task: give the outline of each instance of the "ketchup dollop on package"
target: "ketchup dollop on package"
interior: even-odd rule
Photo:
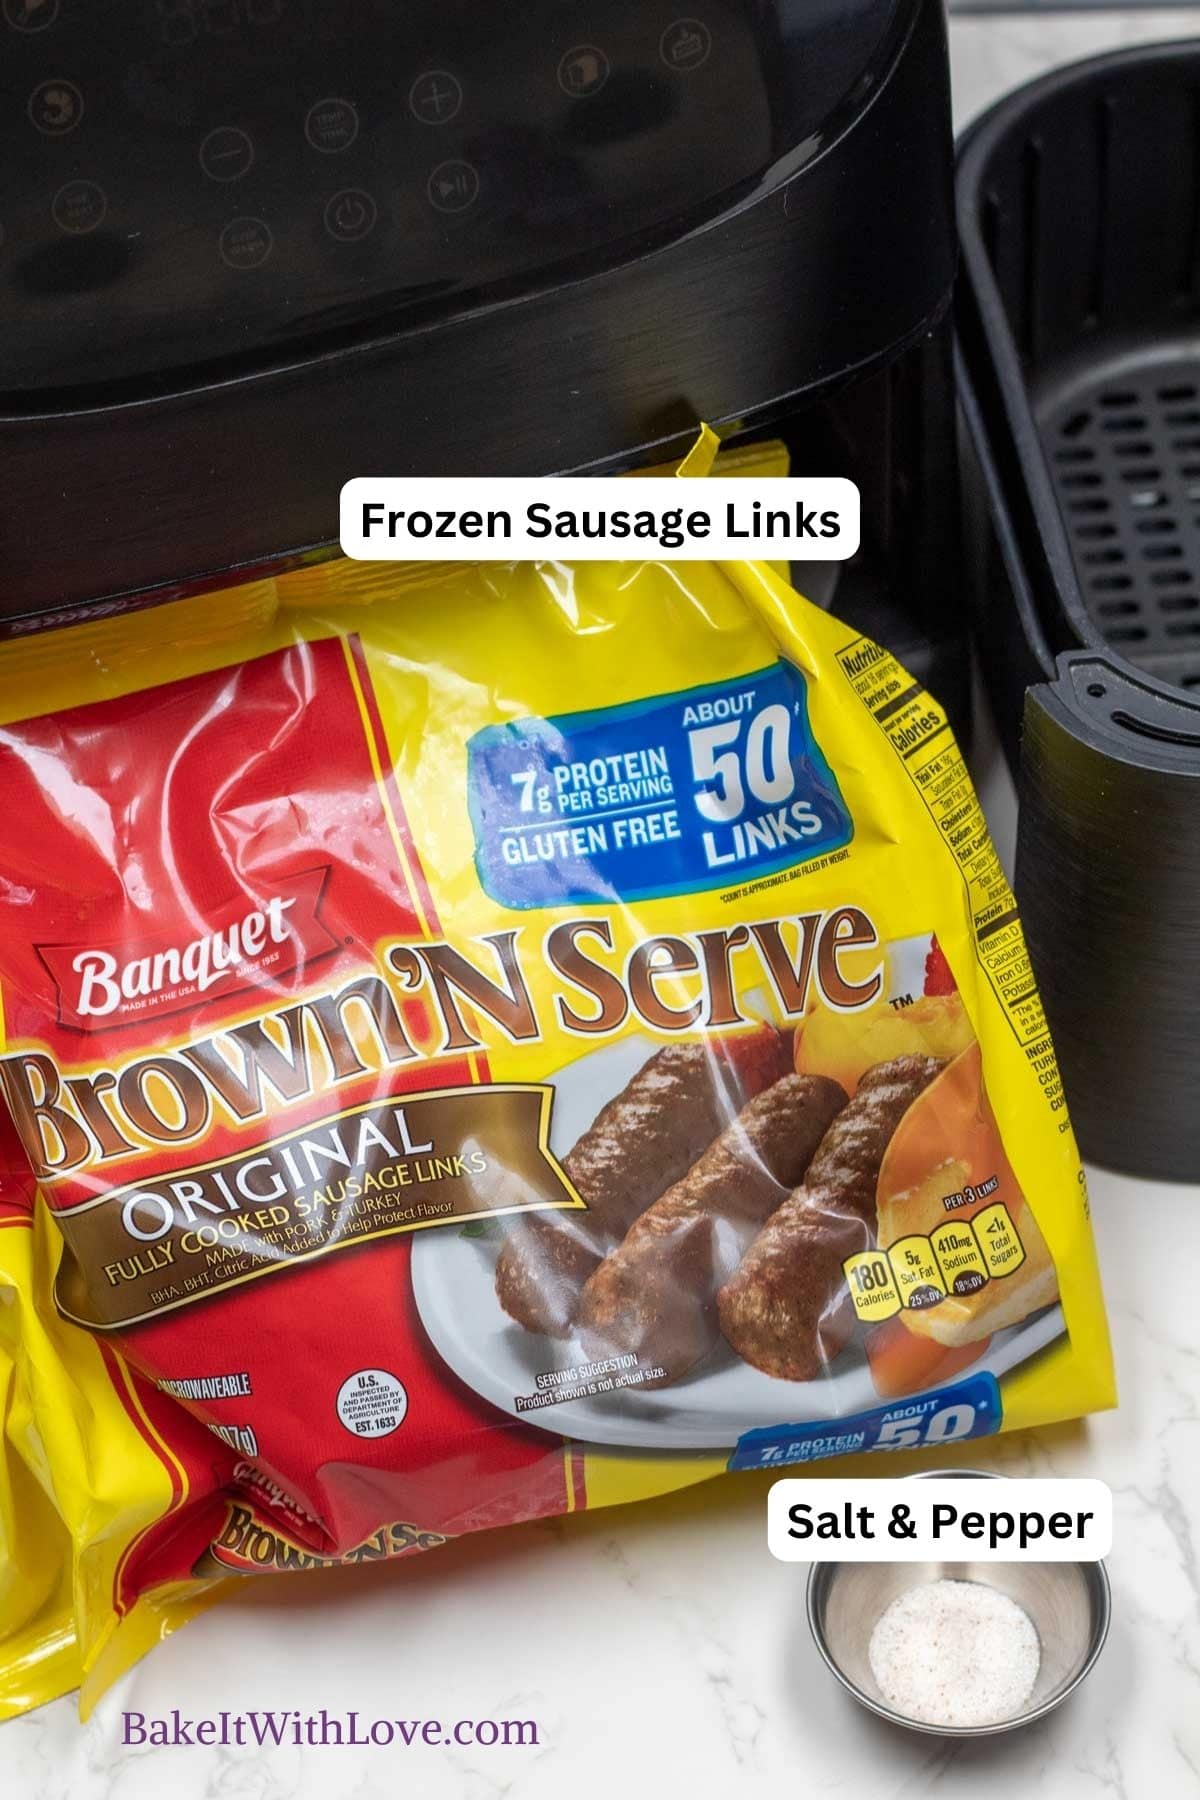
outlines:
[[[641,1497],[732,1469],[779,1467],[858,1450],[942,1445],[1113,1404],[1111,1363],[1082,1175],[1019,922],[945,714],[880,645],[807,603],[767,566],[651,563],[379,568],[344,562],[0,646],[0,1418],[0,1712],[82,1685],[84,1709],[134,1656],[240,1578],[411,1555],[477,1529]]]

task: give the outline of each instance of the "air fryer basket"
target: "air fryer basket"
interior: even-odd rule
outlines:
[[[960,152],[957,196],[964,265],[959,319],[960,371],[967,429],[972,612],[1006,750],[1021,762],[1017,886],[1077,1128],[1087,1155],[1143,1174],[1200,1177],[1200,1094],[1194,1038],[1200,1017],[1200,958],[1195,923],[1200,901],[1200,42],[1122,52],[1067,69],[1012,95],[971,131]]]

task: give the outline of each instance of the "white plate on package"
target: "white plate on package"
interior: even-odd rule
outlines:
[[[522,1411],[516,1398],[537,1393],[539,1374],[578,1366],[588,1360],[577,1341],[558,1342],[524,1330],[505,1316],[494,1292],[494,1265],[505,1236],[503,1219],[481,1236],[464,1235],[461,1227],[418,1234],[413,1246],[412,1275],[415,1301],[424,1326],[440,1356],[466,1385],[506,1414],[564,1437],[608,1446],[670,1450],[730,1450],[747,1430],[837,1420],[884,1405],[875,1389],[860,1344],[852,1343],[825,1377],[805,1384],[769,1378],[736,1358],[724,1343],[686,1378],[660,1390],[627,1389]],[[551,1141],[560,1157],[569,1150],[609,1098],[623,1088],[657,1046],[644,1039],[628,1039],[586,1055],[556,1076]],[[986,1373],[999,1376],[1050,1344],[1066,1330],[1060,1307],[1052,1307],[993,1337],[987,1353],[955,1379]]]

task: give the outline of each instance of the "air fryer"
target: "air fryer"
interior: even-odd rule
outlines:
[[[5,29],[0,60],[0,386],[0,610],[6,630],[27,630],[286,567],[335,543],[339,486],[351,474],[499,475],[622,470],[672,454],[703,419],[727,436],[784,435],[797,470],[852,476],[862,487],[868,541],[840,581],[838,609],[887,641],[962,714],[964,695],[953,567],[954,479],[947,309],[955,259],[947,61],[941,0],[702,0],[694,16],[663,0],[599,0],[584,16],[554,0],[496,9],[472,0],[359,0],[351,13],[335,0],[149,0],[117,9],[50,0],[31,29]],[[828,574],[801,568],[797,577],[828,601]]]
[[[972,130],[962,148],[957,187],[964,267],[960,314],[963,400],[969,428],[973,611],[1000,730],[1022,788],[1016,887],[1081,1143],[1089,1157],[1143,1174],[1192,1179],[1200,1166],[1200,1123],[1192,1050],[1200,984],[1194,940],[1200,869],[1200,339],[1200,47],[1195,41],[1109,55],[1052,75],[1006,99]]]

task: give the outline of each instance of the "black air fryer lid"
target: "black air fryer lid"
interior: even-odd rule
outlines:
[[[350,474],[525,474],[628,465],[671,448],[698,422],[752,421],[877,365],[923,334],[946,306],[955,264],[944,22],[940,0],[709,0],[688,20],[668,0],[596,0],[584,27],[559,0],[496,9],[477,0],[356,0],[352,33],[341,0],[290,0],[243,10],[219,53],[177,24],[212,9],[63,7],[46,32],[6,35],[0,84],[0,450],[7,482],[0,541],[0,610],[10,618],[181,584],[204,585],[336,539],[337,492]]]

